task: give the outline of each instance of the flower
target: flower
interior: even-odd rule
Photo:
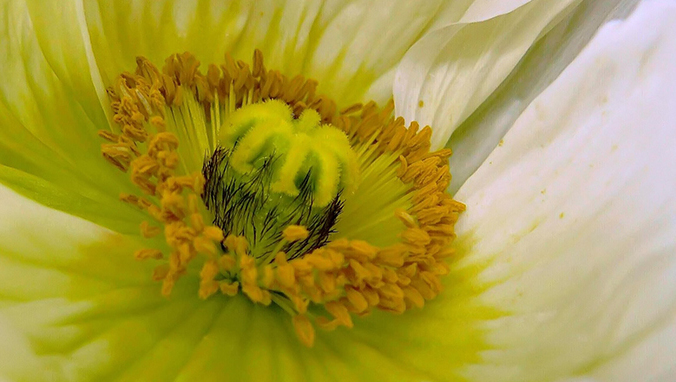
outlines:
[[[567,68],[541,63],[571,61],[614,5],[535,0],[500,2],[399,4],[311,3],[300,9],[292,4],[257,6],[245,3],[5,2],[1,8],[6,27],[0,53],[4,81],[0,85],[2,215],[0,232],[0,375],[11,380],[194,380],[271,380],[278,379],[539,381],[583,377],[605,380],[670,380],[670,338],[673,327],[673,201],[672,136],[674,71],[669,66],[676,50],[675,7],[665,1],[646,1],[624,20],[608,22]],[[468,206],[456,228],[458,239],[443,292],[424,306],[397,316],[376,311],[347,328],[318,333],[313,349],[308,348],[313,329],[298,304],[282,306],[292,311],[296,334],[283,309],[263,306],[277,292],[256,273],[270,268],[256,266],[255,246],[237,235],[225,239],[223,224],[188,221],[201,208],[196,196],[222,186],[212,176],[181,178],[175,168],[193,169],[202,164],[183,149],[196,131],[194,119],[168,119],[152,101],[173,102],[172,80],[152,89],[143,83],[165,59],[181,84],[194,67],[191,55],[170,56],[188,50],[203,63],[220,63],[225,51],[242,60],[249,58],[260,47],[267,68],[314,77],[340,108],[372,98],[383,104],[393,95],[397,114],[432,126],[431,145],[459,147],[450,164],[462,163],[456,197]],[[206,137],[231,143],[227,156],[211,155],[214,173],[245,184],[252,169],[272,168],[269,188],[279,199],[303,192],[302,183],[288,184],[277,173],[308,174],[285,150],[283,166],[246,160],[268,143],[264,124],[275,120],[275,152],[304,140],[293,152],[307,152],[348,169],[359,155],[348,150],[336,130],[316,130],[331,110],[287,109],[273,102],[255,111],[237,98],[224,130]],[[155,257],[166,248],[193,260],[194,251],[209,255],[222,238],[224,257],[205,259],[183,285],[166,289],[167,299],[150,275],[158,271],[163,281],[173,268],[134,260],[134,256]],[[282,280],[279,270],[295,261],[277,254],[314,234],[309,224],[278,226],[279,237],[262,256],[274,256],[273,280]],[[360,178],[325,167],[309,191],[322,208]],[[135,127],[153,124],[153,138],[133,158],[151,158],[152,178],[116,153],[120,135],[141,143],[148,139]],[[216,271],[239,267],[231,284],[218,284],[226,296],[212,294]],[[346,305],[320,299],[331,316],[347,327]],[[157,213],[138,199],[141,188],[153,195],[163,189]],[[552,85],[523,95],[520,83],[542,80]],[[185,244],[181,229],[198,227],[202,240]],[[200,103],[216,94],[191,83]],[[138,54],[139,73],[122,76]],[[565,41],[560,50],[544,55],[552,42]],[[333,266],[317,257],[311,269]],[[134,181],[110,163],[139,175]],[[413,219],[397,209],[404,225]],[[185,205],[173,190],[185,191]],[[213,215],[223,211],[204,203]]]

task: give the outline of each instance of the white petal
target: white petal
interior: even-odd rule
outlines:
[[[471,22],[484,21],[502,14],[508,13],[530,2],[532,0],[478,0],[473,2],[460,21],[463,22]]]
[[[486,338],[494,350],[483,352],[483,362],[467,369],[467,375],[478,381],[553,381],[585,376],[602,381],[673,380],[676,376],[676,353],[669,339],[673,337],[676,314],[676,166],[676,131],[673,127],[676,119],[676,71],[672,70],[676,54],[676,4],[666,1],[644,2],[627,20],[608,23],[556,81],[531,104],[504,138],[504,145],[497,148],[455,196],[468,206],[457,228],[458,237],[469,247],[464,266],[485,268],[478,277],[489,289],[480,297],[483,303],[505,313],[503,318],[485,322]]]
[[[454,1],[444,1],[441,6],[435,17],[426,29],[426,33],[455,23],[463,23],[461,24],[483,21],[509,13],[533,0],[456,0]]]
[[[497,145],[507,131],[533,99],[545,89],[581,51],[600,27],[608,21],[625,16],[625,12],[635,6],[638,0],[613,0],[609,1],[585,0],[569,15],[535,44],[528,52],[510,75],[490,97],[464,122],[454,132],[446,146],[453,149],[453,155],[450,159],[450,166],[453,176],[449,191],[454,194],[466,180],[481,164]]]
[[[399,67],[395,76],[394,97],[397,114],[402,116],[408,121],[416,121],[434,128],[432,139],[433,147],[441,147],[446,143],[454,130],[490,95],[515,67],[528,49],[545,30],[563,14],[571,9],[576,0],[555,1],[545,0],[534,0],[509,13],[481,22],[467,24],[457,23],[431,32],[415,44],[407,53]]]

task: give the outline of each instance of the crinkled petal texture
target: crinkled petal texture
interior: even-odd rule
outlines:
[[[634,381],[672,381],[676,379],[676,209],[676,149],[676,107],[676,71],[672,70],[676,54],[676,4],[666,1],[643,2],[627,20],[608,23],[560,77],[528,107],[505,137],[504,142],[460,189],[456,197],[467,203],[467,211],[456,230],[467,246],[467,256],[462,262],[464,266],[485,268],[477,275],[480,283],[489,287],[478,299],[506,315],[483,324],[491,350],[483,352],[481,362],[466,369],[468,378],[478,381],[554,381],[565,380]]]

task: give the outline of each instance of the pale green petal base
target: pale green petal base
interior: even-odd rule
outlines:
[[[289,315],[278,308],[255,305],[242,296],[231,298],[219,295],[203,301],[197,298],[198,278],[194,275],[182,278],[169,300],[160,296],[160,285],[150,280],[152,264],[134,261],[132,252],[143,244],[140,240],[116,234],[85,221],[36,204],[6,189],[0,189],[2,220],[0,224],[0,331],[4,342],[0,350],[0,376],[16,381],[80,381],[103,380],[153,381],[164,380],[244,381],[281,380],[345,381],[350,380],[409,381],[421,380],[444,381],[461,380],[461,366],[479,361],[477,353],[485,348],[475,323],[496,317],[495,313],[476,305],[472,297],[481,292],[472,281],[477,270],[456,270],[446,280],[447,291],[422,310],[414,310],[399,316],[383,313],[356,320],[356,328],[328,332],[318,331],[315,347],[309,350],[296,338]]]

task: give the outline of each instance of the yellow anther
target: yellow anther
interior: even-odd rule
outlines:
[[[287,227],[282,231],[282,237],[287,241],[292,242],[300,240],[303,240],[307,238],[309,234],[308,230],[305,227],[297,225],[291,225]]]
[[[166,123],[164,119],[162,117],[158,116],[154,116],[149,120],[150,124],[156,128],[158,132],[164,132],[166,128]]]
[[[313,267],[310,264],[308,260],[304,258],[299,258],[301,259],[294,259],[294,261],[290,262],[290,265],[292,265],[296,273],[296,274],[300,274],[305,275],[310,273],[313,271]]]
[[[271,266],[267,265],[263,267],[262,271],[261,280],[260,282],[263,287],[267,289],[271,287],[275,279],[275,274]]]
[[[350,302],[357,312],[363,312],[370,306],[367,300],[362,293],[353,288],[346,288],[345,290],[347,299]]]
[[[209,260],[204,263],[200,273],[200,278],[203,280],[213,280],[215,277],[219,272],[219,268],[217,262],[214,260]]]
[[[380,301],[380,298],[377,292],[373,289],[369,287],[365,287],[367,288],[362,289],[361,292],[367,301],[370,307],[371,306],[375,306],[379,305]]]
[[[385,284],[384,286],[378,289],[380,295],[383,296],[394,299],[400,299],[404,297],[404,294],[400,287],[395,284]]]
[[[218,250],[214,242],[204,237],[198,237],[193,240],[193,245],[196,251],[199,253],[207,255],[211,258],[215,258],[218,254]]]
[[[377,255],[378,248],[371,245],[364,241],[358,240],[350,242],[349,247],[345,252],[347,256],[357,259],[361,261],[365,261],[373,259]]]
[[[163,296],[168,297],[171,293],[175,285],[177,278],[179,277],[178,274],[169,272],[165,277],[163,280],[162,286],[161,288],[161,292]]]
[[[205,228],[204,227],[203,233],[204,237],[214,241],[219,242],[223,241],[224,239],[223,231],[218,227],[214,226],[210,226]]]
[[[190,215],[190,221],[192,226],[196,231],[201,232],[205,229],[205,226],[203,217],[201,213],[194,213]],[[206,238],[209,239],[211,238]]]
[[[315,322],[316,322],[317,326],[324,330],[329,331],[331,331],[335,330],[339,325],[340,327],[340,323],[337,319],[331,320],[327,319],[326,317],[321,316],[317,318]]]
[[[326,295],[332,295],[336,294],[337,290],[336,276],[334,274],[323,272],[321,272],[318,277],[318,285],[322,291]]]
[[[331,301],[324,305],[325,309],[342,325],[351,328],[353,325],[353,323],[349,312],[343,303],[336,301]]]
[[[160,259],[164,256],[163,255],[161,251],[156,249],[152,249],[146,248],[147,249],[142,249],[135,252],[134,257],[139,260],[152,259]]]
[[[218,282],[213,280],[209,280],[211,281],[206,281],[200,282],[200,286],[198,291],[198,295],[201,299],[205,299],[216,293],[219,289],[220,287]]]
[[[102,131],[98,131],[98,135],[106,140],[110,142],[118,142],[119,138],[119,135],[109,132],[111,131],[104,130],[100,130]]]
[[[218,262],[219,267],[222,271],[227,272],[233,270],[236,266],[236,262],[235,258],[229,255],[226,254],[219,257]]]
[[[238,257],[243,257],[247,255],[248,243],[246,239],[242,236],[229,235],[223,242],[226,247],[231,251],[236,253]]]
[[[239,283],[237,282],[221,282],[219,285],[220,291],[224,294],[230,296],[234,296],[238,293],[239,289]]]
[[[399,278],[397,274],[393,269],[389,268],[382,268],[381,273],[381,277],[385,282],[392,283],[392,284],[397,283]]]
[[[395,211],[395,213],[396,217],[400,219],[406,226],[410,228],[414,228],[418,226],[417,225],[416,221],[410,214],[403,210],[399,209]]]
[[[416,228],[411,228],[404,231],[401,235],[402,239],[406,242],[411,244],[420,245],[425,245],[429,243],[430,239],[429,234],[422,229]]]
[[[151,238],[156,236],[160,234],[162,230],[158,227],[150,226],[150,225],[147,221],[143,221],[140,226],[140,228],[142,235],[146,238]]]
[[[129,169],[131,162],[133,158],[133,154],[131,150],[128,146],[121,144],[103,144],[101,149],[104,158],[109,162],[121,170],[125,172]]]
[[[419,308],[421,308],[424,306],[425,300],[421,293],[416,289],[410,286],[408,287],[403,288],[403,292],[406,299],[408,301],[415,306]]]
[[[334,269],[337,265],[328,257],[324,256],[323,257],[321,253],[317,252],[307,256],[308,263],[314,268],[320,271],[326,271]]]
[[[261,289],[258,283],[258,269],[256,266],[255,259],[247,254],[244,254],[239,256],[239,264],[241,271],[241,280],[242,290],[252,301],[264,304],[265,305],[269,304],[270,297],[268,292]]]
[[[169,271],[169,267],[167,264],[163,264],[154,268],[152,276],[152,280],[156,281],[160,281],[164,279],[167,275]]]
[[[279,284],[284,288],[289,289],[294,286],[296,281],[295,276],[295,271],[293,266],[287,263],[279,264],[276,270],[276,278]]]
[[[405,246],[401,245],[396,245],[383,249],[379,250],[376,257],[379,263],[389,266],[396,267],[400,267],[404,265],[407,254]]]
[[[304,315],[295,315],[292,320],[295,331],[298,337],[305,346],[312,347],[315,339],[315,331],[311,323],[308,318]]]

